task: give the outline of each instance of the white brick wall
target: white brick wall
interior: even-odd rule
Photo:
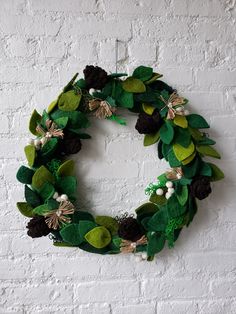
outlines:
[[[235,212],[236,108],[236,67],[235,63],[236,7],[234,0],[13,0],[0,0],[0,134],[1,142],[0,159],[0,313],[87,314],[183,314],[225,314],[236,313],[236,216]],[[80,74],[87,63],[101,64],[107,71],[114,71],[114,39],[120,39],[119,71],[130,71],[139,64],[151,65],[164,75],[164,79],[177,88],[190,100],[190,110],[201,113],[211,124],[210,132],[217,141],[223,157],[219,164],[228,176],[223,182],[214,184],[213,193],[206,201],[201,202],[199,212],[190,228],[184,230],[174,250],[165,249],[153,263],[136,263],[132,256],[105,256],[90,255],[75,249],[52,247],[48,238],[36,240],[26,237],[25,220],[16,210],[15,202],[23,199],[23,187],[15,181],[16,170],[24,160],[23,147],[28,138],[27,124],[33,107],[42,110],[53,100],[61,88],[78,70]],[[93,137],[92,141],[83,141],[83,151],[76,157],[79,187],[78,194],[80,206],[95,213],[116,215],[121,212],[128,211],[132,212],[137,205],[145,200],[144,187],[167,167],[166,163],[158,161],[155,147],[146,148],[142,147],[142,137],[134,131],[135,119],[134,114],[125,114],[129,125],[123,127],[108,121],[94,121],[90,132]]]

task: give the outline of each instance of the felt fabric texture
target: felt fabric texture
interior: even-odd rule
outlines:
[[[224,173],[215,165],[203,160],[205,156],[220,158],[219,153],[212,147],[216,142],[200,129],[210,128],[208,122],[199,114],[190,113],[184,108],[188,101],[184,98],[179,96],[173,88],[160,80],[161,74],[157,73],[150,67],[141,65],[134,69],[132,75],[128,76],[124,73],[112,73],[108,75],[106,71],[97,66],[89,65],[84,69],[84,78],[77,78],[77,72],[54,101],[41,114],[34,110],[30,118],[29,129],[36,137],[24,148],[29,167],[21,166],[17,172],[17,179],[25,185],[25,202],[18,202],[17,206],[20,212],[27,217],[32,218],[27,226],[29,236],[34,237],[44,236],[50,233],[55,245],[77,247],[88,252],[100,254],[116,254],[125,251],[122,244],[136,242],[144,236],[145,242],[128,249],[129,252],[147,252],[149,262],[163,249],[166,243],[172,248],[182,229],[191,223],[197,211],[196,198],[202,199],[208,196],[211,191],[210,182],[223,179]],[[156,145],[159,159],[165,158],[171,168],[156,178],[156,182],[150,183],[144,191],[149,197],[149,202],[143,204],[135,210],[135,216],[129,216],[125,214],[120,217],[102,216],[94,216],[87,211],[78,210],[76,201],[77,187],[77,180],[74,174],[74,162],[66,157],[81,151],[82,141],[92,138],[84,129],[90,126],[90,118],[92,111],[97,113],[98,108],[92,107],[90,103],[99,101],[99,109],[103,104],[105,111],[109,109],[109,114],[97,114],[97,117],[118,123],[123,126],[126,122],[119,112],[119,108],[125,108],[133,113],[139,114],[135,128],[144,136],[143,146]],[[53,217],[59,221],[54,231],[48,228],[46,217]],[[62,211],[62,205],[70,206],[70,212]],[[83,204],[78,202],[79,207]]]

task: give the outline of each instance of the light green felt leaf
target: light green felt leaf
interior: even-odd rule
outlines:
[[[75,111],[78,107],[80,103],[81,98],[81,94],[76,94],[74,90],[70,90],[65,93],[63,93],[60,97],[58,101],[58,106],[60,110],[65,111]]]
[[[220,180],[224,178],[224,174],[221,170],[221,169],[216,166],[215,164],[209,163],[207,164],[211,167],[212,171],[212,174],[210,178],[211,181],[216,181]]]
[[[142,66],[140,66],[136,68],[133,73],[132,76],[136,78],[142,80],[140,81],[145,81],[149,80],[152,76],[153,73],[153,69],[150,67]]]
[[[22,165],[18,170],[16,176],[17,180],[22,183],[25,184],[30,184],[32,183],[32,179],[34,175],[34,171],[31,169]]]
[[[188,122],[185,116],[177,115],[176,115],[173,121],[175,125],[176,125],[182,128],[187,128],[188,126]]]
[[[168,121],[164,121],[166,122],[161,126],[160,131],[160,137],[163,143],[164,142],[166,144],[170,144],[173,139],[174,135],[174,130],[171,124],[172,123]]]
[[[69,243],[73,245],[78,245],[82,242],[79,231],[79,224],[76,224],[72,223],[67,225],[60,230],[60,234],[62,238],[64,241]]]
[[[188,199],[188,187],[185,185],[183,185],[181,189],[181,193],[176,195],[177,198],[179,203],[180,203],[180,205],[184,206],[186,203]]]
[[[208,128],[210,127],[206,120],[201,116],[197,114],[191,114],[187,116],[187,119],[190,127],[198,129],[204,128]]]
[[[137,79],[133,77],[129,77],[124,81],[123,80],[122,85],[123,89],[127,92],[134,93],[144,93],[146,90],[146,88],[143,82],[139,79]]]
[[[53,176],[45,166],[42,166],[37,169],[32,178],[32,184],[33,188],[38,189],[40,189],[46,182],[50,182],[50,183],[54,184],[55,180]]]
[[[31,116],[29,123],[29,129],[32,134],[38,136],[40,135],[36,130],[37,125],[40,121],[42,117],[41,116],[36,110],[34,110]]]
[[[33,207],[25,202],[17,202],[17,207],[22,215],[23,215],[30,218],[34,216],[33,209]]]
[[[196,148],[198,152],[205,156],[208,156],[213,157],[219,159],[221,158],[220,154],[212,147],[207,145],[197,145]]]
[[[60,166],[57,171],[57,174],[60,176],[69,176],[73,175],[74,171],[74,161],[72,160],[68,160],[66,161],[62,164]]]
[[[29,166],[32,167],[33,167],[35,161],[36,155],[36,149],[34,145],[28,145],[26,146],[25,146],[24,150],[28,163]]]
[[[103,248],[107,246],[111,241],[111,235],[110,233],[105,227],[101,226],[99,227],[97,227],[88,232],[85,236],[85,238],[89,244],[96,248]]]
[[[189,146],[186,148],[180,145],[175,143],[173,146],[173,150],[176,157],[179,161],[185,160],[187,158],[194,153],[195,147],[192,141]]]
[[[75,73],[75,74],[72,78],[63,89],[63,91],[64,93],[72,89],[73,87],[73,85],[78,75],[78,73]]]
[[[47,113],[51,113],[54,109],[55,108],[56,108],[58,102],[58,98],[57,100],[52,101],[48,107],[47,109]]]
[[[44,205],[40,205],[33,209],[34,216],[35,215],[43,216],[50,211],[50,209],[49,209],[47,204],[42,204]]]
[[[61,117],[59,118],[54,121],[58,127],[58,128],[63,129],[65,128],[68,122],[69,118],[67,117]]]
[[[149,214],[153,214],[157,212],[158,208],[155,204],[152,203],[154,202],[150,202],[143,204],[136,209],[135,210],[135,211],[137,215],[137,216]]]
[[[148,146],[154,144],[159,140],[160,136],[159,130],[158,132],[150,134],[145,134],[144,139],[144,146]]]
[[[116,234],[118,230],[119,225],[116,219],[113,218],[109,216],[97,216],[95,219],[95,221],[98,225],[103,226],[109,230],[112,235]]]
[[[186,159],[182,160],[182,164],[185,165],[189,164],[192,160],[193,161],[196,155],[196,151],[188,157]]]

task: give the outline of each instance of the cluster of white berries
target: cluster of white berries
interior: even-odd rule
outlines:
[[[31,145],[35,146],[36,150],[40,150],[41,146],[43,146],[47,141],[49,136],[46,137],[45,135],[45,137],[33,139],[29,139],[28,142],[29,145]]]
[[[145,252],[140,253],[142,254],[137,254],[136,252],[135,256],[135,260],[136,262],[140,262],[146,260],[147,260],[147,253]]]
[[[175,109],[177,114],[184,116],[190,115],[189,114],[189,110],[185,110],[183,106],[179,106],[181,107],[178,107]]]
[[[167,181],[165,185],[167,188],[167,192],[165,194],[165,198],[168,199],[171,197],[174,192],[175,191],[173,187],[173,183],[171,181]],[[156,194],[160,196],[164,194],[164,190],[162,188],[158,188],[156,191]]]
[[[68,201],[68,196],[65,194],[61,194],[60,196],[58,192],[55,192],[53,196],[53,200],[54,198],[57,202]]]

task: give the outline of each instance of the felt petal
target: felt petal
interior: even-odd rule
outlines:
[[[122,85],[123,89],[127,92],[134,93],[144,93],[146,90],[146,88],[143,82],[139,79],[137,79],[133,77],[129,77],[124,81],[122,81]]]
[[[103,248],[107,246],[111,241],[111,235],[110,233],[105,227],[101,226],[99,227],[97,227],[88,232],[85,236],[85,238],[89,244],[96,248]]]

